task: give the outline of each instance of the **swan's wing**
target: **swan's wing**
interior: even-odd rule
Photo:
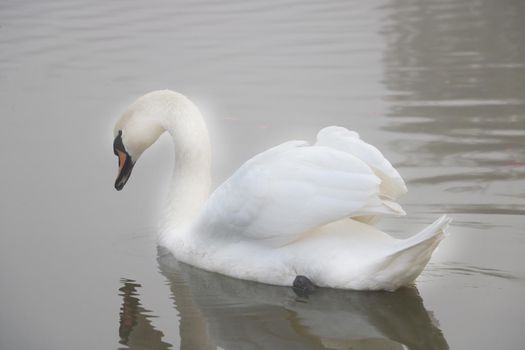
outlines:
[[[329,147],[351,154],[355,156],[370,166],[376,175],[381,179],[380,192],[381,196],[394,200],[407,192],[406,184],[398,172],[377,148],[361,140],[358,133],[342,127],[335,126],[331,126],[323,129],[318,133],[316,145]]]
[[[258,155],[246,162],[224,183],[211,195],[201,218],[204,222],[204,230],[217,239],[231,239],[235,240],[252,239],[263,240],[271,244],[285,244],[297,239],[311,229],[342,218],[363,215],[403,215],[404,213],[398,205],[389,201],[383,201],[379,196],[379,187],[381,182],[368,165],[353,155],[324,146],[309,146],[305,141],[292,141],[280,145]]]

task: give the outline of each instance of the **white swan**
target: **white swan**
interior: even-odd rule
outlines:
[[[197,107],[182,94],[166,90],[148,93],[133,103],[116,124],[114,131],[114,151],[119,159],[119,172],[115,184],[117,191],[122,189],[140,155],[166,130],[171,134],[175,148],[175,164],[165,225],[160,233],[159,244],[167,247],[178,260],[208,270],[238,278],[278,285],[291,286],[297,276],[304,276],[316,286],[364,290],[393,290],[413,282],[423,269],[442,238],[450,219],[444,215],[415,236],[402,240],[393,238],[371,225],[381,216],[401,216],[406,214],[395,200],[407,190],[400,175],[376,148],[362,141],[358,134],[341,127],[329,127],[321,130],[314,145],[301,141],[289,141],[261,153],[250,159],[209,196],[211,149],[206,125]]]

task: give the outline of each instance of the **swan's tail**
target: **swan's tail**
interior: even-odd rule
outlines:
[[[445,231],[451,221],[447,215],[443,215],[433,223],[417,234],[407,239],[400,241],[393,252],[381,262],[377,274],[377,278],[385,282],[390,281],[392,285],[390,289],[394,290],[401,286],[411,284],[420,274],[430,259],[431,256],[445,235]]]
[[[435,240],[440,241],[444,237],[445,231],[452,219],[446,215],[443,215],[433,223],[417,234],[411,237],[400,242],[398,250],[395,254],[414,248],[425,243],[430,240]]]

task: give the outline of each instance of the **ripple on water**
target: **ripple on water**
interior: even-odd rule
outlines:
[[[525,281],[525,277],[520,277],[509,272],[497,269],[475,266],[458,262],[438,263],[431,263],[428,264],[423,276],[436,278],[439,277],[444,277],[448,275],[479,276],[502,279],[512,281]]]

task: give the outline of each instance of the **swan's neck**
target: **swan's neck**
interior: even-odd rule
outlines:
[[[164,234],[176,235],[180,231],[186,229],[197,217],[208,198],[210,187],[211,150],[208,132],[201,114],[195,105],[186,99],[186,103],[177,105],[176,110],[171,110],[163,125],[172,137],[175,149],[175,162],[165,216],[165,226],[170,229],[163,230]],[[160,237],[165,239],[170,237]]]

